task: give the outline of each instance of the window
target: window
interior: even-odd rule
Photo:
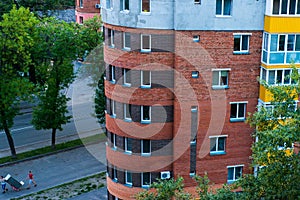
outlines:
[[[113,48],[115,46],[114,41],[114,30],[110,29],[108,29],[108,40],[109,44],[108,45]]]
[[[106,0],[106,8],[108,9],[112,9],[113,7],[113,1],[111,0]]]
[[[261,80],[265,80],[268,85],[288,85],[292,84],[291,75],[292,70],[290,69],[280,69],[268,70],[264,68],[261,68],[260,76]]]
[[[249,51],[249,41],[250,35],[243,35],[235,34],[234,37],[234,53],[248,53]]]
[[[141,0],[141,12],[144,13],[150,13],[151,10],[150,9],[151,4],[150,3],[151,0]]]
[[[201,0],[194,0],[194,3],[197,4],[201,4]]]
[[[192,71],[192,78],[198,78],[199,76],[199,72],[197,71]]]
[[[228,88],[228,80],[229,70],[231,69],[213,69],[213,74],[212,87],[213,89],[224,88]]]
[[[127,121],[131,121],[131,104],[124,104],[124,119]]]
[[[79,0],[79,4],[80,8],[83,8],[83,0]]]
[[[235,181],[242,176],[243,166],[244,165],[240,165],[236,166],[229,166],[227,167],[228,171],[228,177],[227,179],[228,183],[231,183]]]
[[[141,154],[144,155],[150,155],[151,153],[151,141],[149,140],[141,140]]]
[[[228,136],[222,135],[220,136],[212,136],[208,137],[210,138],[210,154],[225,154],[226,137]]]
[[[150,88],[151,86],[151,71],[141,71],[141,87],[144,88]]]
[[[130,138],[125,138],[125,151],[126,153],[130,153],[131,155],[132,151],[132,139]]]
[[[123,35],[123,49],[128,50],[130,50],[131,46],[130,43],[131,45],[131,40],[130,33],[126,32],[124,32]]]
[[[147,187],[148,188],[150,186],[151,182],[151,173],[149,172],[145,172],[141,174],[142,182],[142,187]]]
[[[116,116],[115,110],[116,106],[116,102],[113,100],[109,100],[111,101],[111,105],[110,106],[111,112],[110,112],[113,118],[114,117]]]
[[[150,52],[151,50],[151,35],[143,35],[142,33],[141,38],[141,51],[144,52]]]
[[[113,170],[112,175],[112,179],[115,183],[116,182],[118,181],[117,174],[117,168],[114,166],[112,170]]]
[[[117,147],[116,142],[116,134],[111,134],[111,144],[114,149],[118,148]]]
[[[200,36],[198,35],[194,35],[193,37],[193,41],[196,42],[200,42]]]
[[[81,16],[79,16],[79,24],[83,24],[83,17]]]
[[[128,69],[124,68],[123,71],[123,84],[126,86],[131,86],[131,76],[130,69]]]
[[[231,6],[232,2],[231,1],[233,0],[217,0],[216,3],[216,15],[223,16],[230,16],[231,14]]]
[[[246,106],[246,102],[239,102],[235,103],[229,103],[231,104],[230,119],[231,123],[233,121],[243,121],[245,120]]]
[[[291,15],[300,14],[300,1],[298,0],[273,0],[273,5],[272,14],[275,15]]]
[[[110,75],[110,81],[114,83],[115,83],[116,79],[115,78],[115,66],[111,65],[109,65]]]
[[[125,174],[125,182],[126,184],[131,186],[132,184],[132,173],[128,171],[126,171]]]
[[[121,8],[121,11],[129,11],[129,0],[121,0],[121,6],[120,4]]]
[[[151,107],[149,106],[141,106],[141,122],[144,123],[150,123],[151,121]]]

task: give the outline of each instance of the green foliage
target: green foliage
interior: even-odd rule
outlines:
[[[296,199],[300,197],[300,157],[293,152],[292,143],[300,141],[300,109],[294,110],[295,99],[297,99],[300,92],[300,90],[298,70],[293,67],[292,82],[297,84],[282,86],[270,86],[265,83],[261,83],[273,94],[273,100],[270,104],[274,105],[273,111],[263,108],[259,108],[257,112],[253,114],[248,118],[248,122],[254,127],[257,127],[254,136],[259,140],[253,144],[252,148],[253,166],[261,166],[261,167],[257,176],[250,175],[245,176],[239,183],[244,190],[245,195],[249,198],[251,197],[269,199]]]
[[[182,177],[178,177],[175,181],[173,178],[168,180],[163,180],[159,179],[151,185],[151,188],[155,189],[154,193],[148,190],[144,190],[143,192],[137,194],[135,197],[138,200],[169,200],[173,198],[177,200],[182,200],[191,199],[192,197],[191,195],[183,191],[184,186]]]
[[[95,100],[94,98],[95,104],[95,110],[96,116],[98,120],[99,123],[101,124],[105,123],[105,106],[106,104],[105,99],[104,82],[104,73],[100,79],[99,80],[97,89],[96,87],[95,96]]]
[[[30,34],[35,28],[38,21],[30,11],[22,7],[19,10],[14,7],[10,12],[3,15],[3,19],[0,23],[0,73],[1,77],[0,82],[0,129],[4,129],[6,134],[13,158],[16,154],[16,153],[12,136],[9,129],[13,126],[13,119],[18,114],[20,101],[29,99],[32,92],[33,85],[26,76],[28,70],[28,66],[31,62],[29,49],[33,44],[34,41]]]

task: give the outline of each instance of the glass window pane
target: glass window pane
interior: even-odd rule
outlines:
[[[270,51],[277,51],[278,36],[279,35],[271,35],[271,40]]]
[[[219,85],[219,71],[213,71],[213,83],[211,83],[215,86]]]
[[[231,13],[231,0],[224,0],[224,11],[223,15],[230,15]]]
[[[271,70],[270,69],[269,74],[268,84],[271,85],[275,84],[275,70]]]
[[[235,170],[235,180],[236,180],[242,176],[242,167],[236,167]]]
[[[142,153],[150,153],[150,140],[142,140],[143,144]]]
[[[218,139],[218,151],[225,151],[225,137],[221,137],[219,138]]]
[[[289,14],[295,14],[296,8],[296,0],[290,0],[289,10]]]
[[[287,14],[287,10],[288,0],[280,0],[282,1],[281,4],[281,14]]]
[[[126,150],[128,151],[132,151],[132,139],[130,138],[126,138]]]
[[[143,120],[150,120],[150,107],[148,106],[143,106]]]
[[[124,8],[125,10],[129,10],[129,0],[125,0]]]
[[[150,172],[144,172],[143,175],[143,181],[142,185],[149,185],[150,183]]]
[[[277,84],[282,84],[282,80],[283,70],[277,70],[277,74],[276,81]]]
[[[295,51],[300,51],[300,35],[296,35],[295,49]],[[300,0],[298,1],[299,3],[300,1]],[[299,9],[300,9],[300,8],[299,7]]]
[[[150,71],[142,71],[142,78],[143,80],[142,85],[150,85]]]
[[[278,51],[284,51],[285,49],[285,35],[279,35],[279,40]]]
[[[262,70],[262,80],[266,81],[266,71],[263,67]]]
[[[245,104],[243,103],[239,103],[241,104],[237,104],[239,105],[238,112],[238,118],[242,118],[245,117]]]
[[[128,119],[131,118],[131,104],[125,104],[125,110],[126,108],[125,117],[126,118]]]
[[[210,138],[210,151],[216,151],[216,138]]]
[[[231,104],[231,111],[230,118],[237,118],[237,104]]]
[[[284,73],[284,84],[290,84],[290,76],[289,78],[291,71],[292,70],[285,70]]]
[[[290,51],[294,51],[294,45],[295,39],[295,35],[288,35],[287,50]]]
[[[125,33],[124,40],[124,47],[126,48],[130,48],[130,42],[131,44],[130,39],[130,33]]]
[[[132,183],[132,176],[131,172],[126,172],[126,182],[128,183]]]
[[[125,83],[131,83],[131,73],[129,69],[125,69],[124,71],[125,77]]]
[[[148,35],[143,35],[142,38],[142,46],[143,44],[142,49],[150,49],[150,36]]]
[[[273,0],[273,10],[272,14],[277,14],[278,15],[279,14],[280,0]]]
[[[228,85],[228,72],[226,71],[222,71],[221,74],[220,83],[222,86],[227,85]]]
[[[300,1],[298,0],[297,5],[297,14],[300,14]]]
[[[249,36],[247,35],[243,35],[242,38],[242,50],[248,50],[248,46]]]
[[[228,178],[226,179],[230,180],[233,180],[234,168],[230,167],[232,168],[228,168]]]
[[[240,51],[241,49],[240,48],[241,36],[234,36],[234,51]]]
[[[222,13],[221,14],[222,10],[222,0],[217,0],[216,3],[216,15],[221,15]]]
[[[150,12],[150,0],[142,0],[142,12]]]
[[[268,51],[268,44],[269,34],[265,33],[264,34],[264,46],[263,44],[264,48],[263,46],[264,50],[266,50]]]

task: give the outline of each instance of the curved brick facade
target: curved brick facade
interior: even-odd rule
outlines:
[[[106,97],[106,124],[108,141],[107,150],[108,172],[108,199],[134,199],[133,195],[142,189],[145,179],[153,181],[162,174],[166,173],[172,177],[182,176],[185,180],[185,186],[191,190],[196,184],[191,177],[195,174],[203,175],[206,171],[209,179],[216,184],[229,183],[236,180],[230,176],[233,171],[240,170],[242,174],[251,173],[250,162],[253,129],[245,123],[247,112],[254,112],[257,104],[259,85],[257,81],[261,59],[262,29],[262,23],[254,24],[250,21],[245,20],[244,16],[217,17],[209,13],[203,17],[210,19],[197,24],[194,18],[185,18],[196,12],[196,6],[204,12],[216,9],[216,1],[211,1],[198,4],[184,2],[186,7],[181,9],[182,2],[166,1],[164,5],[159,1],[151,1],[151,13],[139,12],[140,6],[129,0],[129,10],[124,10],[119,1],[115,1],[106,8],[108,1],[103,4],[103,13],[105,42],[104,49],[104,60],[106,64],[105,93]],[[249,1],[246,9],[252,9],[263,3]],[[149,145],[147,151],[151,152],[146,156],[142,154],[143,143]],[[157,9],[168,9],[163,19]],[[263,6],[256,14],[263,16]],[[191,13],[179,13],[189,8]],[[238,22],[243,19],[245,28]],[[244,52],[245,44],[248,49]],[[242,40],[247,42],[242,45]],[[237,2],[233,1],[236,7]]]

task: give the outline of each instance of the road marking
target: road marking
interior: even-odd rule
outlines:
[[[10,133],[15,132],[27,129],[33,128],[32,124],[31,126],[24,127],[10,130],[12,132]],[[4,134],[6,132],[2,131],[1,130],[0,134]]]

